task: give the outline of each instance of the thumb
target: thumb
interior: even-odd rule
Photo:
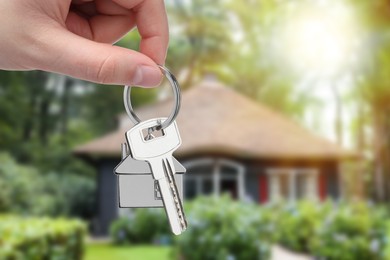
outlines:
[[[74,34],[64,29],[61,29],[50,36],[48,42],[44,43],[44,52],[40,57],[35,67],[42,70],[54,72],[71,76],[77,78],[98,83],[106,84],[133,85],[149,87],[158,85],[162,78],[162,74],[159,68],[154,61],[145,55],[135,51],[107,44],[94,42]]]

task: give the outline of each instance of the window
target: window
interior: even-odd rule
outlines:
[[[271,201],[285,200],[289,200],[294,201],[298,199],[318,199],[318,170],[313,168],[274,168],[266,170],[269,182],[269,193]]]
[[[212,179],[210,178],[203,178],[202,181],[202,191],[201,191],[203,195],[209,195],[213,193],[213,186]]]
[[[230,194],[231,198],[237,199],[237,181],[233,179],[222,179],[221,182],[220,192],[223,194],[226,193]]]
[[[194,179],[189,179],[185,181],[184,194],[185,198],[191,199],[195,197],[197,193],[196,188],[196,180]]]
[[[208,176],[204,174],[193,175],[189,175],[188,172],[185,177],[184,184],[184,190],[185,198],[188,199],[192,199],[196,197],[196,196],[200,194],[204,195],[208,195],[213,193],[213,184],[211,176]]]
[[[299,199],[309,199],[316,198],[318,197],[317,184],[317,178],[316,174],[305,173],[301,173],[296,176],[296,198]]]
[[[189,161],[183,164],[187,168],[187,172],[184,176],[184,193],[186,199],[191,199],[199,195],[207,195],[214,194],[218,195],[222,193],[229,193],[234,198],[244,199],[245,195],[245,178],[244,180],[245,168],[240,163],[225,159],[202,158]]]

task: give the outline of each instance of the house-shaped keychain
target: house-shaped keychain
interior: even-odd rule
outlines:
[[[134,160],[127,151],[127,144],[122,144],[122,156],[124,159],[118,164],[114,170],[114,172],[117,176],[118,184],[119,206],[121,208],[131,208],[154,207],[163,207],[163,204],[157,182],[153,178],[149,164],[145,161]],[[183,175],[187,170],[173,157],[173,161],[176,174],[174,175],[180,198],[183,199]]]

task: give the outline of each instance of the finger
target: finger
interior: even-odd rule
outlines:
[[[133,10],[136,17],[136,23],[141,36],[140,51],[150,57],[158,64],[164,64],[168,45],[169,37],[168,23],[164,3],[162,0],[150,0],[136,1],[137,5],[134,5],[135,1],[121,0],[112,0],[122,6]]]
[[[96,8],[100,14],[111,15],[127,15],[133,12],[127,8],[123,7],[112,1],[102,0],[95,0],[96,6]]]
[[[89,19],[85,18],[74,12],[70,12],[67,17],[66,24],[67,28],[72,32],[78,35],[91,40],[104,43],[115,43],[120,39],[127,33],[135,26],[135,20],[134,16],[129,15],[125,16],[121,15],[114,16],[106,15],[98,15],[93,17]]]
[[[72,0],[72,4],[83,4],[87,2],[92,2],[95,0]]]
[[[35,60],[35,68],[43,70],[55,72],[86,80],[104,84],[135,85],[148,87],[157,85],[161,80],[162,75],[157,65],[148,57],[140,53],[127,49],[91,41],[74,34],[62,28],[56,28],[50,35],[46,35],[47,41],[45,45],[41,47],[41,55],[36,55]],[[51,35],[56,35],[56,37],[51,37]]]
[[[89,3],[77,5],[73,4],[73,6],[72,4],[70,10],[79,14],[82,14],[83,17],[90,17],[97,14],[97,11],[96,6],[93,2],[89,2]]]
[[[90,16],[97,15],[97,14],[110,15],[127,15],[131,14],[132,11],[117,4],[111,1],[103,0],[96,0],[92,2],[73,3],[71,6],[74,9]]]

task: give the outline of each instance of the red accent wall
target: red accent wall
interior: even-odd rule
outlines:
[[[327,195],[326,192],[326,174],[325,176],[324,172],[320,172],[318,180],[318,187],[319,197],[322,201],[326,199]]]
[[[259,177],[259,202],[262,203],[266,203],[268,200],[268,180],[266,175],[265,174],[261,174]]]

